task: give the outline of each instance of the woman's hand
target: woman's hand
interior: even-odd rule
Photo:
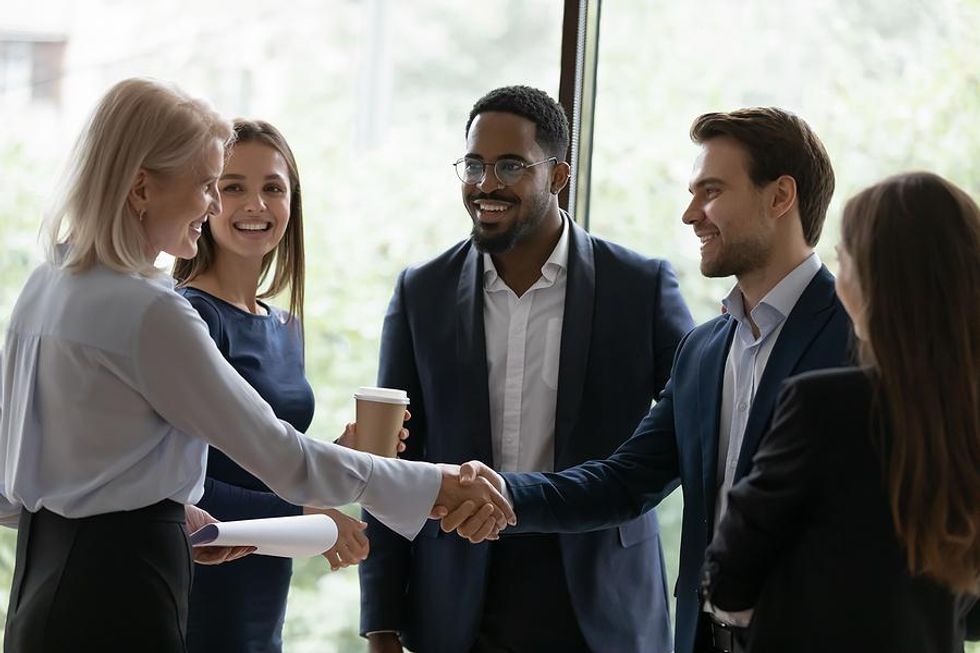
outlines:
[[[255,551],[255,547],[242,546],[238,547],[204,546],[202,547],[192,547],[193,559],[195,563],[205,565],[216,565],[243,557]],[[219,521],[202,509],[192,505],[185,505],[186,524],[185,528],[189,535],[210,523],[215,523]]]
[[[343,512],[335,509],[320,509],[305,507],[304,514],[324,514],[332,518],[337,525],[338,537],[335,545],[322,554],[330,564],[332,571],[358,564],[368,556],[370,549],[368,538],[364,535],[363,530],[368,526],[365,522],[351,517]]]
[[[356,422],[347,424],[343,433],[334,443],[352,449],[360,449],[357,445]],[[402,428],[399,433],[399,440],[397,448],[397,453],[402,453],[406,447],[405,442],[410,434],[408,428]],[[404,422],[411,420],[411,413],[406,408]]]

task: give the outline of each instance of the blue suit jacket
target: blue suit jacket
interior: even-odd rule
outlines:
[[[612,526],[645,513],[680,484],[683,488],[684,504],[679,575],[675,591],[677,599],[676,653],[692,653],[701,602],[699,592],[704,553],[713,533],[716,495],[721,479],[717,479],[718,439],[723,373],[736,322],[725,314],[693,329],[679,346],[670,380],[659,401],[639,425],[634,435],[606,460],[589,462],[561,473],[504,474],[518,517],[517,531],[552,532],[575,532]],[[786,321],[772,351],[751,408],[734,480],[747,474],[760,439],[770,424],[780,384],[789,376],[811,370],[845,365],[850,359],[851,323],[835,294],[833,276],[823,267],[805,290]]]
[[[555,470],[608,455],[632,433],[666,380],[677,344],[693,324],[670,266],[593,237],[570,222],[571,229],[555,423]],[[428,263],[401,273],[384,323],[378,384],[407,389],[411,400],[411,435],[404,457],[457,464],[474,458],[492,464],[488,387],[483,314],[483,256],[466,240]],[[371,555],[360,567],[362,596],[361,631],[398,630],[407,646],[422,653],[469,651],[480,624],[491,545],[473,545],[430,522],[412,544],[368,517]],[[668,603],[656,517],[652,512],[614,528],[559,538],[569,592],[583,633],[595,649],[626,653],[670,650]],[[547,600],[547,588],[525,588]]]

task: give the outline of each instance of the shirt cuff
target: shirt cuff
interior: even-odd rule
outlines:
[[[438,495],[442,480],[442,473],[435,464],[421,462],[386,458],[371,455],[373,466],[366,487],[357,501],[377,519],[390,529],[410,540],[414,538],[423,527],[428,519]]]

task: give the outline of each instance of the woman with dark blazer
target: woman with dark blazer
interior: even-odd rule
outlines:
[[[963,651],[964,638],[976,638],[980,568],[980,213],[975,202],[956,186],[931,173],[912,173],[889,178],[852,198],[844,209],[837,293],[854,322],[861,366],[802,375],[786,382],[772,428],[754,458],[753,471],[731,490],[727,512],[707,552],[705,598],[721,616],[754,608],[747,630],[734,629],[732,650],[759,653],[788,651],[922,653]]]

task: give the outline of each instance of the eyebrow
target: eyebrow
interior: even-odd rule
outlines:
[[[716,177],[709,177],[698,180],[695,184],[688,186],[688,191],[693,194],[694,190],[702,188],[705,186],[713,184],[716,185],[725,185],[725,181],[720,178]]]
[[[245,180],[247,176],[233,173],[223,174],[221,178],[223,180],[228,179],[241,180]],[[277,180],[285,183],[286,179],[281,175],[277,173],[272,173],[274,174],[266,175],[265,180]]]
[[[530,161],[521,155],[512,153],[506,153],[497,157],[495,161],[504,160],[517,160],[526,163]],[[473,153],[466,153],[463,158],[471,158],[478,159],[482,161],[486,161],[481,155]]]

